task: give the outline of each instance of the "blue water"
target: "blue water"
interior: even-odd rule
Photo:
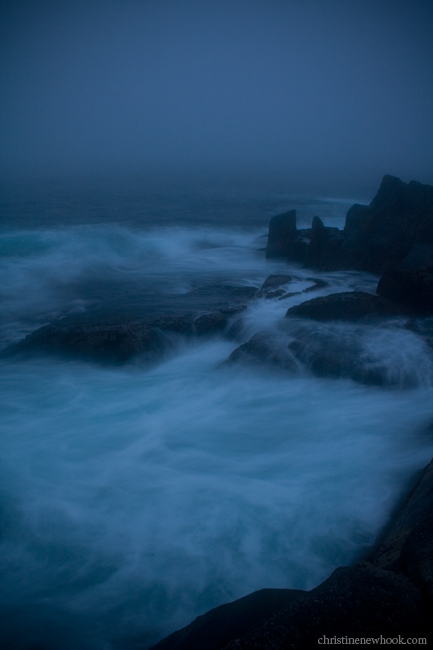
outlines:
[[[236,347],[261,330],[277,333],[288,307],[316,295],[355,289],[374,291],[377,278],[368,274],[341,272],[324,274],[328,287],[282,301],[256,299],[219,334],[202,339],[173,336],[172,346],[160,363],[148,367],[137,359],[119,369],[44,356],[3,361],[1,372],[1,613],[0,637],[3,647],[22,650],[103,650],[144,649],[208,609],[263,587],[313,588],[337,566],[354,561],[370,547],[414,472],[427,463],[432,454],[432,441],[425,432],[433,418],[432,359],[424,342],[412,332],[395,327],[339,325],[342,336],[356,336],[395,379],[383,388],[364,386],[348,380],[319,379],[300,366],[295,373],[285,374],[268,367],[227,366],[223,363]],[[56,193],[52,188],[39,195],[10,192],[4,200],[5,218],[1,235],[2,347],[9,346],[40,326],[69,314],[146,313],[166,307],[181,313],[187,292],[216,281],[259,287],[270,273],[288,273],[296,276],[291,291],[309,286],[311,271],[264,259],[268,219],[279,210],[297,206],[306,225],[315,213],[332,225],[342,225],[345,212],[352,202],[243,192],[157,195],[116,194],[114,198],[97,191]]]

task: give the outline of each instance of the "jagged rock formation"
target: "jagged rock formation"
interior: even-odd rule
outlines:
[[[433,187],[413,181],[407,184],[395,177],[387,175],[383,179],[378,192],[369,206],[355,204],[348,211],[343,232],[335,228],[326,228],[318,217],[314,217],[311,230],[296,230],[296,214],[294,210],[274,217],[270,220],[268,243],[266,250],[267,257],[280,257],[293,261],[301,261],[306,266],[322,270],[331,270],[349,268],[380,274],[387,268],[401,264],[414,245],[433,245]]]
[[[286,316],[309,318],[320,321],[341,320],[352,321],[368,316],[401,316],[408,313],[402,307],[385,298],[364,292],[354,292],[342,292],[312,299],[299,304],[288,309]]]
[[[382,296],[411,307],[421,313],[433,313],[433,187],[413,181],[407,184],[395,177],[387,175],[383,179],[378,192],[369,206],[355,204],[347,212],[344,231],[326,227],[318,217],[314,217],[311,229],[297,231],[296,226],[296,212],[292,211],[273,217],[270,222],[266,256],[283,258],[319,270],[355,269],[383,275],[376,291]]]

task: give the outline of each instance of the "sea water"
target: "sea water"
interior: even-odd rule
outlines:
[[[87,190],[85,194],[50,192],[32,199],[22,193],[6,200],[6,217],[1,235],[2,345],[7,347],[45,323],[73,314],[145,314],[166,308],[179,313],[189,291],[214,283],[260,287],[269,274],[292,275],[291,292],[311,286],[311,276],[327,280],[327,287],[281,300],[256,299],[221,333],[202,338],[174,336],[170,350],[158,364],[148,366],[136,359],[123,367],[107,367],[72,359],[37,356],[1,361],[1,528],[0,547],[2,647],[23,650],[116,650],[146,648],[209,609],[264,587],[311,589],[327,577],[335,567],[360,559],[372,544],[415,472],[430,460],[433,442],[428,432],[433,418],[432,360],[426,344],[412,332],[400,327],[367,327],[361,333],[366,346],[398,378],[387,387],[370,387],[342,379],[319,379],[300,366],[295,373],[286,373],[264,366],[225,365],[232,351],[259,331],[277,331],[289,307],[311,297],[354,289],[374,292],[377,277],[354,272],[318,274],[284,262],[264,260],[267,226],[270,215],[297,206],[305,223],[316,213],[331,225],[341,225],[350,202],[265,195],[130,195],[103,196]],[[341,336],[351,336],[357,326],[340,324]]]

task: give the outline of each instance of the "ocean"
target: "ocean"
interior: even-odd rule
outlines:
[[[268,275],[290,274],[290,292],[302,291],[318,278],[328,285],[284,299],[253,298],[243,312],[234,314],[224,331],[201,337],[172,334],[170,347],[157,363],[149,364],[139,357],[120,367],[39,354],[1,360],[0,571],[1,575],[0,646],[12,650],[144,650],[209,609],[264,587],[312,589],[340,565],[355,561],[368,551],[413,477],[432,458],[433,360],[423,340],[397,323],[365,325],[339,324],[341,337],[357,337],[389,375],[385,386],[364,385],[348,379],[319,378],[299,363],[294,373],[262,365],[225,364],[232,351],[259,331],[278,332],[288,308],[304,300],[338,291],[375,291],[377,276],[352,271],[319,273],[264,256],[269,217],[294,207],[298,212],[298,227],[308,227],[315,213],[328,225],[343,227],[345,212],[359,197],[308,196],[265,188],[225,187],[142,187],[138,184],[75,182],[11,184],[2,191],[1,262],[1,347],[7,348],[43,325],[65,317],[86,315],[100,319],[183,313],[192,293],[197,296],[194,309],[205,311],[211,297],[205,288],[223,284],[260,288]]]

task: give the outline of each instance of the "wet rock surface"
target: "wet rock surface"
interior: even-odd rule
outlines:
[[[257,288],[231,285],[206,285],[184,295],[182,301],[176,300],[183,306],[184,313],[166,313],[160,308],[156,310],[156,314],[146,314],[146,318],[131,314],[102,314],[98,312],[67,317],[41,327],[22,340],[2,351],[1,356],[5,358],[21,355],[38,354],[54,354],[89,361],[114,365],[126,363],[138,355],[146,362],[156,362],[174,346],[173,335],[194,336],[209,335],[224,331],[230,320],[246,308],[245,302],[257,295]],[[174,310],[168,298],[165,312]]]
[[[387,299],[364,292],[342,292],[312,299],[290,308],[286,313],[286,317],[297,317],[308,318],[321,321],[338,320],[342,320],[351,321],[373,316],[379,317],[384,316],[403,316],[408,313],[402,306],[398,305]]]
[[[216,650],[225,646],[231,639],[239,637],[246,633],[254,626],[265,620],[279,610],[288,605],[305,593],[299,590],[275,589],[261,589],[229,604],[222,605],[209,611],[205,614],[196,618],[191,624],[181,630],[174,633],[154,646],[155,650],[172,650],[186,648],[190,650]]]

